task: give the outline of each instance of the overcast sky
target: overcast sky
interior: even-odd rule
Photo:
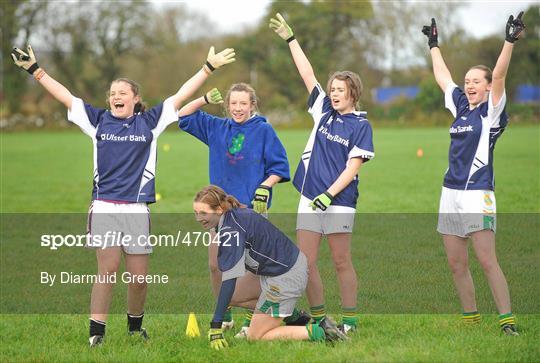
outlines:
[[[241,31],[246,27],[256,24],[264,14],[267,7],[271,1],[269,0],[191,0],[187,1],[169,0],[151,0],[158,5],[166,3],[184,3],[188,9],[203,13],[214,23],[219,31],[228,33]],[[468,1],[466,5],[461,9],[463,24],[471,24],[471,28],[474,28],[474,34],[480,38],[498,32],[503,34],[507,17],[511,14],[517,15],[519,11],[527,9],[531,4],[538,3],[538,0],[499,1]]]

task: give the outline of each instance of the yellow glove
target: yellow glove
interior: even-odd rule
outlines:
[[[210,73],[224,65],[231,63],[235,61],[235,54],[234,49],[230,48],[225,49],[217,54],[215,54],[214,46],[210,47],[206,62],[204,66],[207,72]]]
[[[326,192],[324,192],[313,199],[311,203],[309,203],[309,205],[314,211],[318,208],[324,211],[329,207],[332,202],[334,198],[330,193]]]
[[[222,328],[211,328],[208,333],[208,336],[210,343],[211,348],[218,350],[228,347],[228,344],[224,337],[223,330]]]
[[[252,200],[253,210],[260,214],[266,214],[268,210],[268,204],[270,197],[270,192],[271,188],[265,185],[260,185],[255,192],[254,199]]]
[[[269,27],[275,31],[280,37],[288,42],[290,42],[295,39],[293,31],[282,16],[281,14],[277,13],[276,16],[277,19],[273,18],[270,19],[270,22]]]
[[[221,94],[217,88],[213,88],[208,92],[204,95],[204,99],[207,104],[220,104],[224,102]]]

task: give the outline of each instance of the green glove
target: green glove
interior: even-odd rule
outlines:
[[[334,198],[331,194],[326,191],[315,198],[313,200],[309,205],[314,211],[318,208],[324,211],[329,207],[332,202]]]
[[[280,37],[288,42],[290,42],[295,39],[293,31],[282,16],[281,14],[277,13],[276,16],[277,19],[273,18],[270,19],[270,22],[269,27],[275,31]]]
[[[220,104],[224,102],[221,94],[217,88],[213,88],[208,92],[204,95],[204,99],[207,104]]]
[[[22,68],[28,72],[28,73],[33,74],[39,67],[36,60],[34,53],[30,45],[27,45],[27,50],[28,54],[18,48],[13,48],[11,55],[14,62],[18,67]]]
[[[235,54],[234,49],[230,48],[225,49],[217,54],[215,54],[214,46],[210,47],[206,62],[204,66],[206,70],[210,73],[224,65],[231,63],[235,61]]]
[[[268,203],[270,198],[270,194],[271,188],[265,185],[261,185],[256,189],[254,198],[252,202],[254,211],[260,214],[264,214],[267,213],[268,207]]]
[[[208,337],[210,342],[210,346],[215,350],[219,350],[223,348],[228,347],[228,344],[224,337],[223,330],[222,328],[211,328],[208,333]]]

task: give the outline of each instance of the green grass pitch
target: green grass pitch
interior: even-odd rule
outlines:
[[[152,339],[146,344],[128,337],[125,331],[125,284],[119,283],[115,288],[111,317],[108,323],[106,344],[98,349],[87,349],[89,285],[45,287],[39,283],[39,272],[66,270],[95,274],[95,258],[92,252],[79,247],[51,252],[38,246],[37,236],[45,231],[61,233],[79,233],[83,230],[91,191],[92,153],[90,139],[73,127],[64,132],[2,133],[1,138],[1,271],[0,360],[5,361],[210,361],[296,361],[539,361],[540,313],[539,251],[538,247],[540,200],[540,126],[510,126],[498,142],[495,152],[496,189],[498,216],[497,251],[500,262],[509,282],[513,305],[521,332],[520,338],[507,338],[498,332],[496,311],[485,277],[472,255],[471,264],[482,321],[479,326],[463,327],[459,320],[459,306],[440,239],[435,231],[438,203],[443,175],[447,166],[448,132],[444,128],[374,129],[376,158],[361,167],[358,210],[353,241],[353,257],[359,278],[360,329],[352,337],[351,341],[333,346],[303,342],[236,342],[228,332],[229,349],[217,353],[210,350],[205,334],[214,304],[209,285],[205,247],[186,246],[157,248],[151,258],[151,272],[170,275],[170,283],[149,286],[145,323]],[[153,233],[167,233],[180,225],[186,230],[192,228],[191,203],[193,196],[208,180],[207,147],[188,135],[175,131],[172,126],[159,140],[156,190],[163,199],[151,206]],[[275,187],[271,219],[294,240],[294,215],[299,196],[290,182]],[[328,308],[334,318],[339,318],[339,295],[328,248],[323,244],[320,260]],[[293,174],[308,136],[309,130],[277,131],[287,150]],[[202,333],[201,339],[184,336],[187,312],[196,311]],[[236,309],[234,318],[240,323],[242,310]],[[299,307],[308,308],[306,301],[302,299]],[[416,157],[421,147],[424,156]]]

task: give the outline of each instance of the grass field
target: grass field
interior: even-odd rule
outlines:
[[[485,279],[474,258],[471,263],[483,322],[478,326],[464,329],[459,322],[459,306],[435,224],[442,178],[447,165],[448,133],[441,128],[375,129],[376,158],[362,167],[360,174],[360,196],[353,240],[353,256],[360,282],[359,305],[362,312],[361,327],[350,342],[333,346],[296,342],[253,343],[235,341],[229,336],[232,347],[224,352],[211,352],[204,336],[213,306],[206,270],[206,249],[201,246],[156,249],[151,260],[151,272],[170,275],[169,284],[150,286],[146,309],[145,325],[153,338],[147,345],[125,335],[125,285],[117,284],[105,346],[96,350],[87,349],[87,312],[91,285],[47,287],[39,284],[39,271],[71,271],[93,274],[96,260],[88,250],[75,248],[52,251],[40,248],[38,237],[45,231],[59,233],[80,233],[84,228],[91,187],[92,155],[90,139],[79,132],[55,132],[5,133],[1,135],[1,286],[0,360],[5,361],[205,361],[212,360],[241,361],[308,361],[539,361],[540,315],[540,282],[538,237],[540,233],[540,130],[538,126],[510,127],[499,140],[495,153],[498,216],[498,256],[509,282],[521,335],[516,340],[501,336],[496,325],[496,311]],[[185,231],[192,227],[191,200],[200,187],[208,183],[206,147],[189,136],[171,130],[160,137],[156,190],[163,198],[152,206],[154,233],[167,233],[182,225]],[[294,216],[298,195],[289,182],[275,187],[271,220],[294,238]],[[338,294],[328,249],[323,246],[320,259],[329,310],[337,319],[339,310]],[[278,131],[287,151],[293,173],[309,131]],[[191,339],[184,336],[186,312],[196,311],[203,333],[203,338]],[[423,149],[424,157],[415,156],[419,148]],[[301,300],[301,308],[307,308],[306,300]],[[168,152],[163,151],[164,144],[171,146]]]

